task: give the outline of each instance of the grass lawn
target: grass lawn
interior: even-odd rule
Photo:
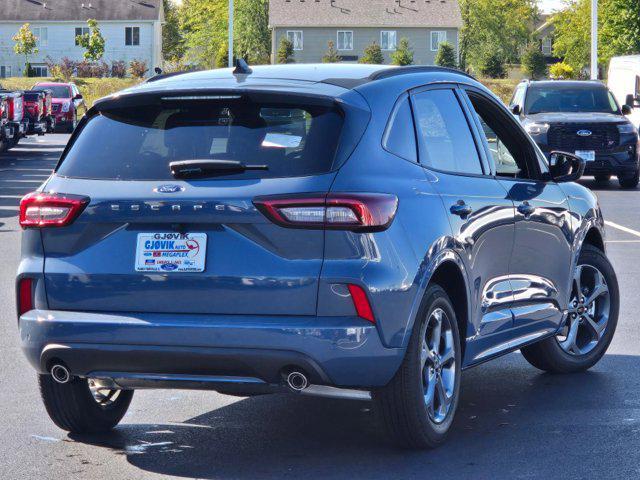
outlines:
[[[490,89],[506,104],[510,101],[514,91],[516,87],[520,81],[519,79],[491,79],[487,78],[485,79],[480,79],[480,82]]]
[[[73,81],[78,87],[83,96],[88,107],[91,107],[96,100],[116,92],[140,83],[139,79],[126,78],[122,79],[118,78],[74,78]],[[27,90],[32,88],[36,83],[43,82],[54,81],[50,78],[36,78],[12,77],[0,80],[0,84],[5,88],[11,90]]]

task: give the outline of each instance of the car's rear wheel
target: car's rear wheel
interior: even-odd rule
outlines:
[[[455,313],[448,295],[439,285],[432,285],[426,292],[419,316],[413,330],[404,361],[395,376],[387,386],[374,392],[374,398],[389,433],[399,445],[410,448],[434,448],[443,443],[452,424],[457,407],[460,387],[461,365],[460,340]]]
[[[627,189],[631,189],[636,188],[640,181],[640,170],[636,170],[632,175],[626,176],[618,176],[619,183],[621,187]]]
[[[133,390],[114,390],[102,384],[97,380],[77,378],[72,379],[67,383],[61,384],[56,382],[51,375],[39,375],[40,393],[46,409],[51,419],[59,428],[74,433],[89,433],[104,432],[110,430],[118,424],[125,414],[133,397]]]
[[[75,112],[72,121],[67,128],[67,133],[73,133],[77,125],[77,115]]]
[[[599,183],[604,183],[609,182],[611,178],[611,174],[595,174],[594,177],[595,181]]]
[[[564,324],[555,336],[521,349],[523,355],[530,364],[539,369],[556,373],[568,373],[584,371],[595,365],[604,355],[610,344],[616,329],[619,309],[619,293],[617,280],[614,270],[604,253],[589,245],[585,245],[579,259],[574,274],[571,299],[567,308],[568,314]]]

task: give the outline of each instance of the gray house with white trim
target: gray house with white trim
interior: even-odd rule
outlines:
[[[77,44],[75,36],[88,32],[87,19],[97,20],[105,41],[105,53],[103,58],[104,62],[141,60],[146,62],[151,72],[155,66],[162,66],[162,25],[164,21],[163,0],[0,0],[0,77],[23,76],[24,58],[15,54],[13,48],[15,43],[12,38],[24,23],[29,23],[38,40],[38,53],[30,59],[37,76],[49,76],[46,63],[47,56],[58,63],[64,56],[76,61],[82,60],[84,49]]]
[[[272,60],[275,61],[276,53],[282,37],[287,36],[294,45],[295,61],[299,63],[319,63],[328,49],[328,42],[332,40],[344,62],[357,62],[368,45],[375,41],[382,48],[386,63],[390,63],[390,55],[396,48],[401,38],[407,38],[414,53],[414,64],[432,65],[440,43],[446,40],[459,50],[459,32],[462,26],[462,19],[458,0],[270,0],[269,24],[272,30]]]

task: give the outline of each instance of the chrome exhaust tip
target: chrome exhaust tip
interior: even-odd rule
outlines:
[[[71,379],[71,375],[67,367],[61,364],[56,364],[51,367],[50,372],[55,382],[60,384],[64,384],[68,383]]]
[[[297,392],[299,392],[305,389],[310,385],[306,376],[306,375],[300,372],[296,371],[289,373],[286,379],[287,384],[289,388]]]

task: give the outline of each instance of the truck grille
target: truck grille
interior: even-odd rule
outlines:
[[[619,145],[619,134],[617,125],[613,124],[556,124],[550,126],[548,133],[548,144],[550,148],[555,149],[571,151],[582,150],[608,150]],[[583,130],[590,131],[592,135],[584,136],[578,135],[578,132]]]

